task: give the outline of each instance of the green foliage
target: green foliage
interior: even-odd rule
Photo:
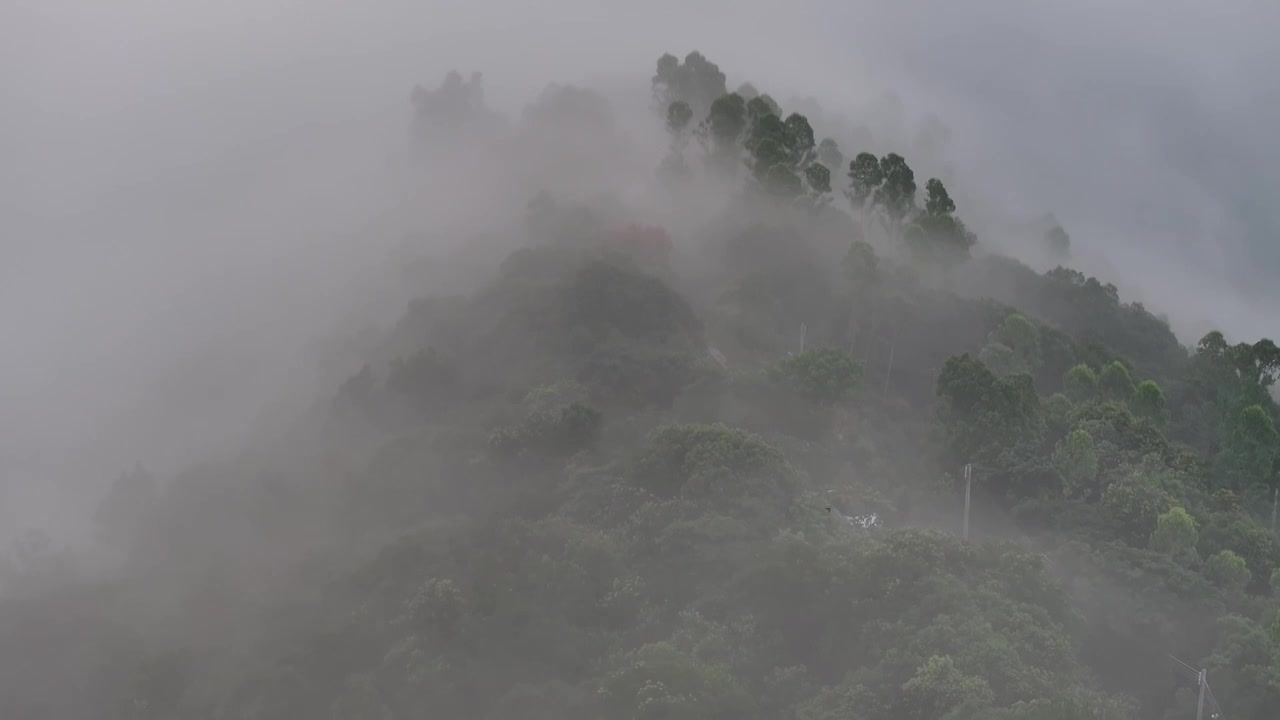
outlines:
[[[1270,414],[1259,405],[1252,405],[1243,409],[1235,420],[1216,462],[1230,487],[1241,488],[1253,483],[1264,483],[1269,484],[1273,482],[1277,445],[1280,439]]]
[[[995,336],[997,340],[1014,350],[1029,368],[1033,368],[1039,364],[1039,333],[1035,326],[1023,316],[1017,313],[1008,316],[996,331]]]
[[[1158,552],[1164,553],[1182,563],[1192,562],[1196,556],[1195,548],[1198,541],[1198,533],[1195,521],[1182,507],[1175,507],[1158,516],[1156,528],[1150,537],[1150,547]]]
[[[712,139],[720,152],[729,152],[736,144],[747,126],[746,104],[741,96],[733,94],[719,96],[711,105],[706,121]]]
[[[1280,544],[1267,525],[1276,472],[1279,350],[1271,340],[1233,344],[1210,332],[1189,358],[1165,322],[1106,283],[1063,266],[1042,274],[992,251],[964,260],[975,241],[941,180],[929,178],[919,207],[913,170],[899,154],[845,156],[831,138],[816,143],[810,120],[867,148],[872,140],[805,100],[790,115],[748,83],[729,95],[720,68],[694,53],[658,60],[654,111],[671,135],[662,178],[673,211],[715,196],[683,159],[691,136],[709,144],[711,167],[753,172],[718,214],[682,227],[680,253],[694,253],[651,274],[616,239],[645,224],[644,204],[600,196],[568,203],[539,192],[526,208],[526,237],[464,242],[469,259],[523,242],[474,293],[416,299],[387,338],[362,338],[332,410],[262,434],[241,454],[163,481],[136,470],[110,485],[96,520],[114,561],[83,569],[48,534],[24,533],[0,562],[0,630],[5,637],[0,703],[6,717],[399,717],[858,720],[1123,720],[1187,717],[1196,698],[1171,686],[1169,653],[1208,668],[1228,717],[1272,717],[1280,702]],[[446,136],[486,122],[478,82],[451,74],[437,93],[415,92],[415,130]],[[556,129],[609,130],[610,106],[596,93],[552,85],[521,120],[528,139]],[[952,483],[965,463],[974,466],[972,543],[955,538],[962,500]],[[853,215],[825,204],[837,169],[848,168]],[[1051,257],[1067,257],[1070,239],[1051,217],[1039,226]],[[419,288],[459,288],[452,259]],[[525,183],[528,165],[521,146],[500,169]],[[559,173],[560,193],[591,191],[590,179]],[[802,322],[810,350],[791,357]],[[942,276],[931,261],[967,262]],[[953,532],[899,530],[939,522]]]
[[[747,96],[743,95],[746,100],[746,112],[748,120],[753,124],[767,116],[772,115],[776,121],[780,111],[771,106],[770,102],[765,98],[758,95]]]
[[[1098,458],[1094,448],[1093,438],[1083,428],[1071,431],[1056,447],[1053,453],[1052,462],[1062,479],[1064,493],[1070,496],[1089,496],[1096,492],[1095,482],[1098,474]]]
[[[1006,376],[1026,373],[1026,368],[1020,362],[1014,350],[1006,345],[998,342],[989,342],[979,353],[979,360],[996,374],[1002,376]]]
[[[1078,364],[1070,369],[1064,379],[1064,391],[1068,398],[1077,403],[1089,402],[1097,398],[1099,394],[1099,384],[1098,377],[1091,368],[1083,364]]]
[[[817,161],[828,168],[840,169],[844,167],[844,156],[840,150],[837,142],[831,138],[825,138],[818,144],[817,151]]]
[[[1115,361],[1104,367],[1099,377],[1099,389],[1104,399],[1115,402],[1126,403],[1133,397],[1135,390],[1134,384],[1127,368],[1120,361]]]
[[[903,686],[904,702],[907,717],[920,719],[940,717],[952,709],[966,703],[987,703],[993,698],[993,692],[982,678],[964,674],[956,666],[952,657],[935,655],[929,658]]]
[[[666,121],[668,130],[675,134],[681,133],[688,128],[693,117],[693,111],[687,102],[677,100],[672,102],[668,108]]]
[[[856,293],[866,293],[875,287],[879,279],[879,261],[872,246],[864,241],[856,241],[850,245],[844,259],[842,267],[845,280],[850,288]]]
[[[1034,374],[1041,364],[1040,342],[1038,329],[1022,315],[1014,313],[1008,316],[992,334],[989,342],[982,351],[982,361],[1001,375],[1024,374]]]
[[[1230,592],[1238,594],[1243,592],[1251,580],[1251,574],[1244,559],[1229,550],[1222,550],[1209,558],[1205,563],[1204,573],[1209,579]]]
[[[653,643],[639,648],[621,661],[622,666],[603,681],[601,691],[611,715],[639,720],[697,720],[704,718],[724,720],[754,716],[753,704],[750,696],[725,667],[702,663],[684,654],[668,643]]]
[[[798,113],[792,113],[784,120],[790,142],[789,147],[791,154],[789,158],[790,164],[797,167],[804,167],[813,161],[815,142],[814,133],[806,117]]]
[[[769,193],[784,199],[794,199],[802,193],[806,184],[814,198],[830,191],[830,173],[826,167],[815,164],[814,139],[813,131],[804,115],[793,113],[783,120],[779,117],[779,110],[762,95],[746,103],[745,115],[750,128],[743,143],[751,156],[750,164],[755,177]]]
[[[844,352],[830,348],[820,348],[789,357],[770,368],[768,374],[771,380],[784,385],[801,394],[813,402],[826,405],[836,404],[850,400],[856,395],[862,376],[862,365]]]
[[[970,250],[976,242],[976,237],[969,231],[961,220],[951,215],[934,215],[926,213],[918,218],[908,229],[907,239],[918,257],[941,261],[948,264],[953,264],[967,258]]]
[[[801,179],[787,164],[779,162],[770,167],[764,179],[764,185],[771,193],[779,197],[791,199],[800,195],[803,190]]]
[[[759,97],[765,109],[777,116],[781,117],[782,113],[780,105],[767,93],[763,93]]]
[[[1243,558],[1252,572],[1255,581],[1252,589],[1260,593],[1266,592],[1266,582],[1272,569],[1280,564],[1280,544],[1272,533],[1265,529],[1237,507],[1228,507],[1211,514],[1200,529],[1198,549],[1201,556],[1208,557],[1224,550],[1229,550]]]
[[[1170,494],[1147,472],[1140,468],[1130,472],[1121,479],[1107,486],[1102,495],[1102,507],[1117,534],[1127,542],[1136,546],[1145,546],[1157,526],[1159,516],[1171,507],[1173,500]]]
[[[1166,426],[1169,418],[1168,413],[1167,401],[1162,390],[1154,381],[1146,380],[1139,384],[1130,403],[1133,412],[1135,416],[1149,420],[1158,427]]]
[[[926,184],[926,194],[925,213],[934,216],[947,215],[955,212],[956,206],[940,180],[931,177]]]
[[[675,55],[665,54],[657,60],[655,75],[652,79],[653,91],[663,109],[677,101],[684,102],[696,112],[705,112],[712,102],[726,93],[726,78],[717,65],[709,61],[700,52],[694,51],[685,56],[683,63]]]
[[[884,180],[884,174],[879,160],[871,153],[864,152],[858,154],[849,164],[849,176],[851,180],[851,199],[856,207],[861,207],[866,201],[871,199]]]
[[[1151,423],[1136,419],[1126,406],[1115,403],[1094,403],[1077,407],[1075,415],[1076,426],[1087,431],[1094,438],[1102,468],[1115,468],[1127,463],[1136,463],[1150,453],[1165,454],[1170,452],[1168,444],[1158,430]]]
[[[1037,445],[1044,431],[1038,397],[1024,377],[998,378],[980,361],[966,354],[947,360],[938,379],[939,417],[947,439],[944,458],[950,467],[959,467],[967,463],[996,464],[1003,454],[1020,445]]]
[[[636,461],[633,476],[641,486],[660,496],[683,494],[699,497],[730,496],[749,491],[757,481],[768,493],[788,488],[787,473],[782,455],[756,435],[717,424],[713,425],[680,425],[665,427],[657,431],[646,450]]]
[[[554,412],[538,411],[528,416],[522,424],[514,429],[497,431],[491,443],[495,450],[505,456],[513,456],[530,450],[558,454],[565,454],[589,447],[593,444],[599,433],[602,417],[598,410],[578,403],[573,403]]]
[[[814,163],[805,168],[805,179],[812,192],[819,195],[831,192],[830,175],[830,171],[823,163]]]
[[[902,218],[914,204],[916,188],[913,172],[902,157],[894,153],[890,153],[880,160],[880,171],[884,181],[875,189],[875,202],[886,210],[891,217]]]
[[[746,111],[749,122],[749,134],[745,142],[747,149],[758,154],[757,157],[775,162],[789,162],[791,149],[796,140],[785,122],[765,106],[763,102],[758,99],[748,104]],[[771,152],[767,154],[761,154],[761,146],[768,142]]]
[[[1071,402],[1063,393],[1057,393],[1045,399],[1042,404],[1047,433],[1047,438],[1055,442],[1066,435],[1071,426],[1073,407]]]

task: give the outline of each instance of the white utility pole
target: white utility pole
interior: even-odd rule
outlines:
[[[1207,684],[1206,678],[1207,670],[1201,669],[1198,674],[1199,695],[1197,713],[1197,720],[1202,720],[1205,696]]]
[[[893,365],[896,342],[896,328],[894,332],[891,336],[891,340],[883,392],[887,396],[889,390]]]
[[[1213,711],[1210,716],[1210,720],[1217,720],[1220,716],[1220,709],[1216,699],[1208,685],[1206,669],[1197,669],[1171,655],[1169,657],[1185,668],[1196,674],[1198,689],[1197,720],[1203,720],[1203,714],[1206,694],[1212,703]]]
[[[963,526],[963,540],[967,543],[969,534],[969,522],[972,472],[972,464],[965,464],[963,472],[966,483]]]
[[[800,329],[800,353],[804,353],[805,342],[806,326],[803,322]]]

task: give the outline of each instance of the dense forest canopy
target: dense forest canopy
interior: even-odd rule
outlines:
[[[519,191],[506,238],[473,240],[505,255],[475,288],[427,279],[393,328],[360,341],[361,362],[289,431],[171,477],[154,477],[143,464],[118,474],[94,517],[100,541],[92,553],[63,549],[35,528],[8,553],[0,586],[0,714],[5,718],[532,718],[878,720],[1179,720],[1196,716],[1202,668],[1210,717],[1272,719],[1280,705],[1280,546],[1276,532],[1280,350],[1271,340],[1228,339],[1216,331],[1183,348],[1166,323],[1110,282],[1071,269],[1071,235],[1048,213],[1024,237],[1028,250],[1062,263],[1046,273],[990,249],[942,179],[912,168],[912,159],[822,115],[818,99],[791,109],[696,51],[657,59],[642,124],[663,141],[650,155],[604,96],[589,88],[553,83],[515,120],[487,108],[480,74],[449,73],[438,87],[410,92],[410,154],[426,173],[449,173],[459,153],[504,159],[465,176],[494,172],[495,203]],[[924,144],[950,140],[934,118]]]

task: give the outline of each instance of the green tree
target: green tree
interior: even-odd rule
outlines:
[[[1158,516],[1156,528],[1150,539],[1150,547],[1154,550],[1164,553],[1185,564],[1194,560],[1196,556],[1195,548],[1198,541],[1198,533],[1195,521],[1182,507],[1174,507]]]
[[[1272,597],[1276,598],[1280,598],[1280,568],[1276,568],[1271,572],[1269,585]]]
[[[905,717],[911,720],[930,720],[940,717],[952,709],[968,702],[984,703],[993,700],[993,694],[986,681],[980,677],[964,674],[956,665],[954,660],[949,656],[934,655],[928,659],[902,687]]]
[[[845,166],[843,153],[840,150],[837,142],[831,138],[825,138],[818,144],[817,151],[817,160],[828,168],[839,169]]]
[[[746,104],[745,109],[748,133],[744,139],[744,144],[747,149],[755,152],[759,145],[771,141],[781,150],[782,155],[777,158],[777,162],[786,162],[790,160],[790,152],[796,140],[791,128],[776,114],[768,106],[762,99],[758,98]]]
[[[816,158],[814,151],[815,143],[814,133],[808,119],[799,113],[791,113],[784,122],[791,140],[790,147],[791,156],[789,160],[791,165],[798,168],[804,168]]]
[[[751,153],[752,169],[757,179],[764,182],[771,171],[778,166],[789,170],[786,160],[788,153],[785,145],[781,142],[772,138],[766,138],[753,144],[750,149]]]
[[[1158,427],[1165,427],[1168,422],[1168,414],[1167,401],[1161,388],[1154,381],[1146,380],[1138,385],[1130,403],[1131,410],[1136,417],[1143,418],[1150,420]]]
[[[879,281],[879,260],[870,244],[860,240],[851,244],[842,265],[846,282],[856,292],[867,291],[875,287]]]
[[[1060,438],[1064,437],[1071,428],[1071,415],[1073,408],[1069,399],[1063,393],[1056,393],[1044,400],[1043,407],[1046,424],[1049,435],[1049,439]]]
[[[766,98],[756,95],[748,97],[744,95],[746,102],[746,115],[748,122],[754,124],[771,115],[776,119],[779,113],[770,103]]]
[[[914,174],[903,157],[894,153],[890,153],[880,160],[880,170],[883,181],[875,192],[875,202],[886,211],[895,222],[900,223],[914,206],[916,189]]]
[[[1217,458],[1217,462],[1226,480],[1233,487],[1242,488],[1254,483],[1273,484],[1278,434],[1270,414],[1261,405],[1252,405],[1243,409],[1237,417]]]
[[[950,264],[967,257],[970,249],[976,242],[976,238],[954,214],[955,204],[939,179],[931,178],[926,184],[926,199],[925,208],[908,228],[906,236],[914,252],[921,257],[933,258]]]
[[[759,98],[767,110],[776,116],[781,117],[782,113],[781,105],[768,93],[761,93]]]
[[[864,152],[858,154],[849,164],[849,176],[851,180],[850,196],[855,208],[860,209],[866,202],[872,198],[884,179],[884,174],[879,160],[872,153]]]
[[[967,463],[997,464],[1003,454],[1017,447],[1032,447],[1039,444],[1044,432],[1039,399],[1027,376],[1000,378],[976,358],[966,354],[947,359],[937,381],[937,394],[939,398],[938,415],[946,440],[944,460],[950,467],[958,467]]]
[[[1019,360],[1014,350],[1005,344],[993,341],[986,344],[979,353],[979,359],[997,375],[1004,376],[1026,373],[1027,369]]]
[[[1065,393],[1072,402],[1079,403],[1089,402],[1098,398],[1099,388],[1098,377],[1088,365],[1078,364],[1069,370],[1063,380]]]
[[[693,117],[693,111],[687,102],[678,100],[671,103],[668,109],[666,123],[668,130],[675,135],[681,135],[689,126]]]
[[[771,368],[769,372],[770,378],[792,388],[815,402],[828,405],[847,401],[856,395],[862,376],[862,365],[843,351],[830,348],[824,348],[805,352],[786,359]]]
[[[830,174],[828,167],[821,163],[814,163],[805,168],[804,172],[806,181],[811,191],[818,196],[824,195],[831,191]]]
[[[1211,514],[1199,530],[1198,552],[1206,558],[1222,550],[1229,550],[1243,558],[1257,580],[1255,590],[1265,592],[1270,571],[1280,563],[1280,544],[1272,533],[1265,529],[1240,507],[1237,500],[1233,499],[1231,503]]]
[[[1244,559],[1230,550],[1223,550],[1212,556],[1205,562],[1204,571],[1206,577],[1227,591],[1236,594],[1243,593],[1251,579],[1252,575]]]
[[[1133,397],[1135,390],[1133,381],[1127,368],[1119,361],[1114,361],[1104,367],[1099,378],[1099,388],[1104,398],[1111,401],[1126,403]]]
[[[1053,465],[1062,479],[1064,493],[1069,496],[1083,496],[1087,498],[1095,492],[1095,484],[1098,474],[1098,458],[1094,446],[1093,438],[1084,429],[1075,429],[1055,447],[1052,458]]]
[[[1041,363],[1040,339],[1038,328],[1022,314],[1014,313],[1008,316],[992,334],[992,340],[1008,348],[1012,351],[1018,372],[1034,373]]]
[[[716,64],[711,62],[697,50],[687,54],[683,62],[669,52],[658,59],[655,73],[651,82],[654,95],[661,108],[668,108],[672,102],[681,101],[689,105],[696,115],[705,112],[712,102],[726,93],[726,77]]]
[[[800,177],[785,163],[780,162],[771,166],[765,177],[765,186],[771,194],[784,198],[791,199],[795,198],[803,192],[803,185]]]
[[[1142,468],[1130,472],[1123,478],[1107,486],[1102,495],[1102,507],[1116,533],[1128,543],[1138,546],[1144,546],[1156,528],[1159,515],[1167,510],[1172,504],[1171,496],[1153,480]]]
[[[705,663],[682,652],[667,641],[646,645],[628,654],[618,669],[608,674],[602,684],[602,697],[610,711],[609,716],[633,718],[637,720],[696,720],[700,718],[752,717],[754,712],[752,699],[729,670],[722,665]]]
[[[644,452],[635,463],[632,476],[640,486],[660,496],[684,495],[697,497],[755,495],[785,502],[791,488],[784,458],[780,452],[756,435],[745,431],[717,425],[674,425],[664,427],[655,432]]]
[[[733,155],[747,126],[746,105],[742,97],[736,94],[721,95],[712,104],[704,122],[715,151],[722,156]]]
[[[929,215],[948,215],[955,212],[956,206],[954,202],[950,197],[942,182],[936,178],[930,178],[926,183],[926,194],[925,213]]]

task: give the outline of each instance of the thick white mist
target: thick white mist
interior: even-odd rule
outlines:
[[[727,71],[731,88],[747,80],[778,98],[817,97],[827,113],[860,123],[886,89],[904,98],[902,121],[885,119],[876,144],[914,137],[929,112],[951,130],[938,156],[911,160],[920,175],[943,174],[966,219],[995,246],[1020,253],[1002,228],[1029,215],[1053,211],[1073,235],[1079,264],[1168,316],[1187,342],[1212,325],[1243,339],[1267,333],[1276,296],[1254,289],[1278,259],[1260,246],[1268,216],[1239,198],[1276,180],[1271,130],[1280,104],[1266,75],[1279,58],[1268,37],[1278,11],[1263,3],[1098,2],[1052,7],[999,0],[977,3],[701,2],[420,3],[263,0],[200,4],[151,1],[15,0],[0,11],[0,330],[0,485],[4,532],[26,524],[69,529],[95,499],[90,489],[141,459],[164,474],[205,453],[238,447],[265,406],[294,396],[315,397],[341,358],[316,357],[315,342],[366,323],[392,323],[407,290],[388,281],[402,233],[427,227],[442,245],[501,221],[485,217],[491,198],[469,185],[463,157],[455,181],[428,190],[403,183],[403,149],[412,84],[432,86],[450,69],[483,71],[490,104],[513,117],[550,82],[646,82],[658,54],[700,49]],[[1210,162],[1222,149],[1229,164]]]

